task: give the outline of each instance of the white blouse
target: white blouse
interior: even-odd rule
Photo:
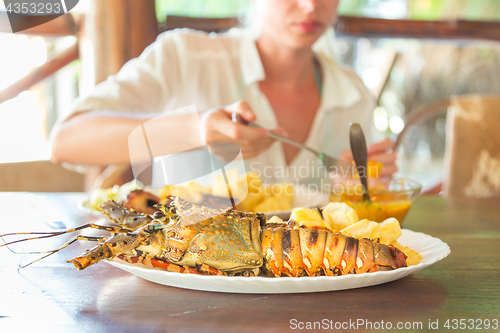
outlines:
[[[193,104],[199,112],[245,100],[249,103],[256,115],[258,124],[267,128],[279,127],[275,114],[267,98],[259,89],[259,82],[265,79],[265,73],[253,38],[246,34],[240,33],[239,35],[207,33],[185,29],[163,32],[155,42],[146,49],[141,56],[126,63],[119,73],[98,84],[92,93],[77,100],[70,115],[87,110],[109,110],[130,113],[158,113],[169,112]],[[320,106],[314,120],[305,144],[336,157],[344,150],[349,148],[349,123],[356,122],[361,124],[368,140],[370,138],[374,100],[360,78],[353,72],[341,67],[335,60],[320,52],[315,52],[322,69],[323,89]],[[263,173],[265,167],[287,169],[282,143],[276,142],[266,151],[254,159],[247,161],[247,168]],[[307,151],[301,150],[289,166],[298,170],[318,163],[317,157]],[[179,134],[183,133],[181,128]]]

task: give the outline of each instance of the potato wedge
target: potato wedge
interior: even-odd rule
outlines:
[[[306,208],[299,207],[293,209],[291,214],[290,219],[297,221],[301,225],[309,227],[325,227],[324,221],[320,214],[318,210]]]
[[[279,211],[280,209],[280,205],[276,198],[274,197],[268,197],[259,203],[254,207],[253,206],[253,211],[262,212]]]
[[[281,218],[277,216],[273,216],[265,223],[271,223],[282,224],[286,224],[286,222],[281,219]]]
[[[211,187],[206,187],[194,181],[190,181],[184,186],[186,189],[188,193],[188,197],[186,199],[193,203],[200,203],[203,199],[203,195],[206,194],[211,194]]]
[[[188,190],[184,187],[176,185],[166,185],[164,189],[161,190],[160,194],[161,198],[164,198],[169,195],[177,196],[186,200],[189,200],[188,195]]]
[[[316,221],[323,222],[323,219],[320,214],[318,210],[314,209],[299,207],[293,209],[291,214],[290,219],[296,220],[297,222],[306,221]]]
[[[322,208],[322,212],[324,219],[324,223],[327,228],[333,231],[338,231],[343,229],[352,224],[359,222],[358,214],[349,206],[345,203],[339,202],[330,202],[328,205]]]
[[[394,244],[397,240],[402,234],[401,228],[400,224],[398,220],[394,218],[390,218],[379,224],[380,228],[380,242],[384,244],[389,245]]]
[[[300,225],[309,228],[326,228],[323,222],[324,221],[319,221],[313,220],[315,221],[303,221],[299,222]]]
[[[380,225],[376,222],[371,221],[364,219],[345,228],[339,231],[344,235],[356,238],[364,238],[373,239],[372,236],[376,230]]]
[[[407,265],[410,266],[418,264],[421,260],[422,258],[420,254],[413,250],[408,247],[402,246],[400,243],[396,242],[393,245],[402,251],[407,257]]]

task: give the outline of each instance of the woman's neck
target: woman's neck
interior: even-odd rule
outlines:
[[[314,54],[311,48],[297,49],[288,48],[278,44],[265,35],[258,38],[256,42],[257,47],[266,76],[265,81],[269,84],[280,86],[282,89],[290,91],[303,88],[309,84],[314,80],[314,73],[313,68]]]

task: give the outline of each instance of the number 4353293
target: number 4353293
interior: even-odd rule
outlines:
[[[447,329],[454,329],[452,330],[463,329],[499,329],[499,323],[498,319],[491,319],[493,320],[487,319],[447,319],[443,327]]]
[[[63,9],[60,3],[39,3],[41,2],[36,3],[10,3],[6,6],[5,10],[9,13],[22,14],[59,14],[63,13]]]

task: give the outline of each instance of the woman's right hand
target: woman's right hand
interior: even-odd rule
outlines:
[[[256,116],[246,101],[240,101],[228,106],[207,111],[202,118],[202,124],[206,143],[217,142],[229,142],[239,145],[244,159],[254,158],[269,148],[273,144],[275,140],[271,139],[265,129],[250,127],[246,125],[233,122],[231,117],[234,112],[239,113],[244,120],[249,122],[256,120]],[[284,136],[288,136],[286,132],[283,128],[276,128],[271,131]]]

